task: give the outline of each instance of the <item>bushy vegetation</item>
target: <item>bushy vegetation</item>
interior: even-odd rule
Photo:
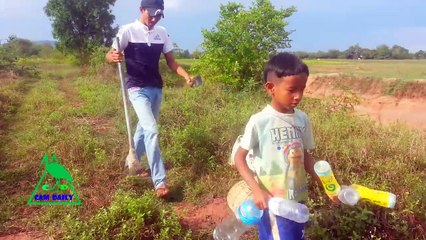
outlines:
[[[120,191],[115,194],[109,207],[101,209],[87,221],[77,220],[73,217],[69,216],[64,220],[64,235],[63,239],[84,239],[88,240],[93,239],[147,239],[166,240],[173,239],[178,240],[191,239],[191,232],[183,229],[179,223],[178,219],[171,207],[165,204],[154,196],[153,192],[147,192],[142,195],[138,195],[134,193]]]
[[[39,49],[35,47],[31,41],[24,39],[18,38],[15,36],[10,36],[6,44],[0,45],[0,73],[8,73],[11,77],[20,76],[37,76],[39,73],[36,67],[32,64],[28,64],[25,59],[32,56],[36,56],[39,52]]]
[[[209,78],[212,81],[224,83],[231,87],[238,89],[252,89],[259,85],[265,63],[268,59],[270,54],[279,49],[289,48],[289,31],[284,29],[288,24],[284,19],[289,17],[296,11],[293,7],[279,10],[275,9],[269,0],[254,0],[252,6],[247,9],[241,4],[234,3],[230,3],[220,6],[220,16],[214,28],[210,30],[203,30],[204,41],[202,45],[204,52],[200,60],[199,70],[202,75]]]
[[[337,180],[343,185],[349,185],[355,183],[375,189],[392,192],[397,195],[397,205],[395,209],[386,209],[362,202],[355,207],[339,206],[332,205],[324,196],[324,192],[316,190],[311,191],[312,199],[309,206],[313,209],[312,220],[307,234],[313,239],[341,239],[345,238],[358,239],[420,239],[422,235],[422,222],[426,221],[424,210],[426,206],[425,200],[422,196],[426,192],[424,172],[418,170],[426,167],[426,141],[423,135],[409,130],[401,125],[395,125],[387,127],[378,127],[370,120],[352,116],[350,112],[332,105],[342,106],[342,97],[333,101],[314,101],[308,110],[313,121],[315,137],[317,145],[313,155],[320,159],[326,159],[332,164]],[[341,109],[336,112],[331,109]],[[351,107],[350,103],[345,105]],[[311,109],[315,105],[315,110]]]

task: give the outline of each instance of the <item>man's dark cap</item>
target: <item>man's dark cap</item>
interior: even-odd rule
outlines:
[[[160,15],[164,17],[163,11],[164,9],[164,1],[162,0],[142,0],[141,3],[141,7],[148,10],[149,15],[151,16],[155,16]]]

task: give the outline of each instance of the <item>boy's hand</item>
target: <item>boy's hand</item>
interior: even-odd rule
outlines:
[[[269,199],[273,196],[267,191],[262,189],[260,189],[256,191],[253,191],[253,197],[255,205],[260,209],[263,210],[268,208],[268,203]]]

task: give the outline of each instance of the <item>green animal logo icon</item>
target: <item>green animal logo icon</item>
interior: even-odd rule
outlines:
[[[71,175],[65,167],[58,163],[57,155],[52,155],[49,161],[48,155],[44,155],[39,166],[38,171],[44,164],[44,170],[41,177],[34,190],[29,200],[28,199],[28,204],[33,205],[81,205],[81,202],[77,194],[74,189],[73,184],[73,179]],[[50,177],[54,182],[48,180]]]
[[[49,161],[47,155],[45,155],[42,160],[40,164],[39,169],[44,163],[45,165],[45,169],[50,175],[54,177],[56,181],[54,185],[51,187],[49,187],[49,184],[44,184],[42,187],[43,190],[48,191],[58,191],[56,190],[62,191],[66,190],[69,188],[67,184],[60,184],[61,179],[65,179],[70,184],[72,184],[73,180],[73,179],[68,171],[60,164],[59,164],[57,159],[55,155],[53,155],[50,162]]]

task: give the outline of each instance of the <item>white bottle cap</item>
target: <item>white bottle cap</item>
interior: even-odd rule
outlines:
[[[389,201],[388,208],[394,208],[394,207],[396,203],[396,195],[392,193],[389,193]]]
[[[341,189],[338,195],[338,199],[343,203],[347,205],[353,206],[357,204],[360,198],[360,196],[358,192],[352,187],[345,186],[341,186]]]
[[[321,161],[317,161],[314,165],[314,170],[318,176],[325,176],[330,175],[331,166],[330,165],[327,161],[323,160],[319,160]]]

